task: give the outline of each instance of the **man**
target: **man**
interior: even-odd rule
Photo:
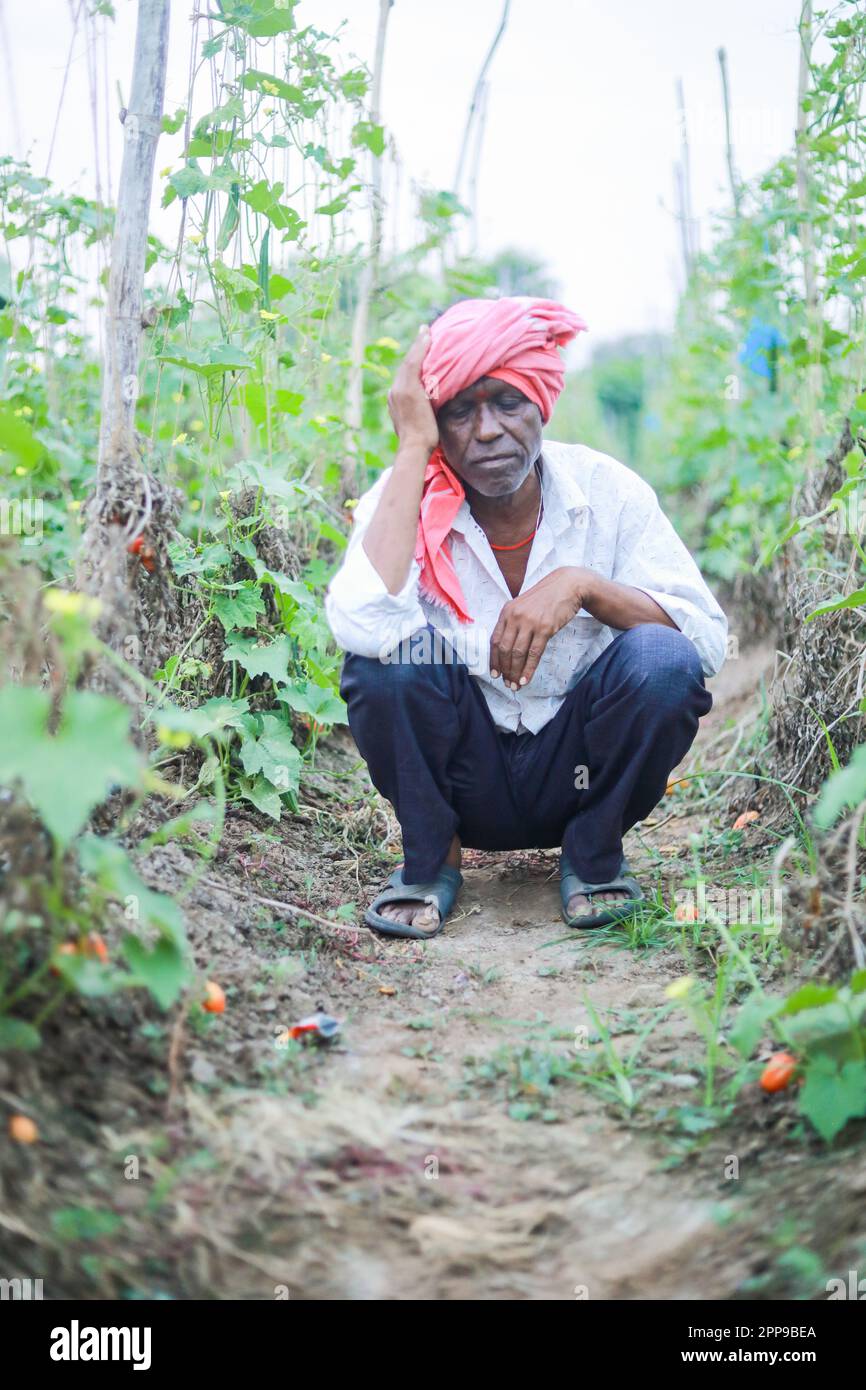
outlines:
[[[394,463],[360,500],[345,561],[330,586],[325,607],[336,639],[347,651],[342,684],[351,729],[377,789],[392,802],[402,830],[404,863],[365,915],[369,925],[392,936],[429,937],[441,930],[461,888],[461,845],[490,850],[560,846],[562,915],[570,927],[596,927],[636,912],[643,896],[623,857],[622,836],[653,809],[712,703],[702,678],[719,670],[725,652],[726,620],[646,482],[615,460],[585,447],[546,442],[541,435],[564,380],[559,350],[586,324],[552,301],[522,298],[460,301],[422,330],[396,375],[388,404],[399,443]]]

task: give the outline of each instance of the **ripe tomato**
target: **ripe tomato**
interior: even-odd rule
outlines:
[[[226,1001],[225,993],[219,984],[213,981],[207,981],[205,985],[205,998],[202,1004],[203,1011],[220,1014],[224,1012]]]
[[[774,1093],[782,1090],[787,1087],[796,1068],[797,1064],[796,1058],[786,1052],[778,1052],[770,1058],[760,1078],[760,1085],[767,1093]]]

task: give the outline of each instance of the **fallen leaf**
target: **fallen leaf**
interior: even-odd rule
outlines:
[[[753,810],[749,810],[742,813],[738,816],[733,824],[732,829],[736,831],[743,829],[749,824],[759,819],[759,813]]]
[[[390,996],[396,995],[397,991],[395,987],[391,985],[381,985],[379,988],[379,993],[383,995]]]

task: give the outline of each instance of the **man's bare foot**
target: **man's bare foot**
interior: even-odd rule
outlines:
[[[439,913],[433,905],[410,900],[404,902],[396,901],[385,904],[380,910],[381,917],[402,925],[410,925],[426,934],[434,932],[439,925]],[[461,847],[459,839],[455,835],[444,864],[459,869],[461,864]]]
[[[606,892],[593,895],[592,900],[580,893],[573,894],[568,900],[566,912],[570,921],[593,916],[601,910],[603,905],[620,905],[624,902],[629,900],[630,896],[625,890],[611,890]]]

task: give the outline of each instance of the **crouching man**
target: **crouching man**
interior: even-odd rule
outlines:
[[[347,652],[342,683],[351,729],[375,786],[393,805],[402,830],[404,863],[366,913],[367,924],[390,936],[431,937],[441,930],[461,888],[461,846],[495,850],[561,846],[560,888],[564,921],[571,927],[597,927],[635,913],[643,895],[623,856],[623,834],[659,803],[670,772],[686,754],[712,701],[703,681],[723,664],[727,620],[647,484],[622,464],[587,447],[549,442],[541,433],[564,382],[559,350],[586,324],[560,304],[522,297],[458,302],[420,333],[397,373],[388,401],[399,444],[394,463],[360,500],[345,561],[328,588],[327,615],[336,640]]]

